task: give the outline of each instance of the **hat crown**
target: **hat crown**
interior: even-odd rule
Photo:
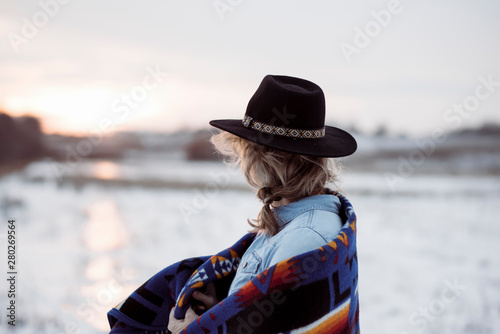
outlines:
[[[286,76],[267,75],[262,81],[259,87],[250,100],[247,107],[246,115],[257,121],[270,125],[287,128],[316,130],[324,127],[325,117],[325,98],[322,89],[317,85],[310,81],[298,78]]]

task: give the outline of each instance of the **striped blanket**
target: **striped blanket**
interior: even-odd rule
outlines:
[[[322,247],[278,263],[266,269],[233,294],[227,296],[227,292],[243,254],[256,236],[252,233],[246,234],[231,247],[211,256],[187,259],[169,266],[156,274],[108,313],[108,318],[112,333],[166,334],[170,310],[175,306],[175,317],[181,319],[192,302],[197,302],[191,296],[196,289],[204,289],[210,282],[214,282],[218,299],[222,301],[199,316],[197,320],[186,327],[182,333],[246,333],[359,333],[358,270],[356,243],[356,216],[350,203],[343,195],[338,195],[342,204],[341,215],[345,222],[336,239]]]

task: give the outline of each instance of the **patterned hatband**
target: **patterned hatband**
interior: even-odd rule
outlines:
[[[310,130],[296,129],[277,126],[268,124],[254,120],[252,117],[245,115],[242,122],[245,127],[250,128],[266,133],[270,134],[296,138],[306,138],[308,139],[321,138],[325,137],[325,128]]]

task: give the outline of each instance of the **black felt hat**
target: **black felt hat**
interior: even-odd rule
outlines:
[[[354,138],[347,132],[338,128],[330,126],[325,126],[325,99],[323,91],[318,85],[303,79],[286,76],[266,75],[255,93],[249,101],[246,112],[243,119],[236,119],[214,120],[210,121],[210,125],[256,143],[290,153],[312,156],[327,157],[340,157],[350,155],[356,151],[357,144]]]

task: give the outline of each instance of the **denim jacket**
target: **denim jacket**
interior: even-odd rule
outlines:
[[[264,233],[260,232],[243,255],[235,276],[230,287],[228,294],[232,294],[265,269],[279,262],[308,251],[318,248],[335,239],[343,224],[339,215],[340,201],[336,195],[325,194],[307,197],[280,207],[274,208],[272,210],[280,226],[280,231],[275,235],[271,237]]]

